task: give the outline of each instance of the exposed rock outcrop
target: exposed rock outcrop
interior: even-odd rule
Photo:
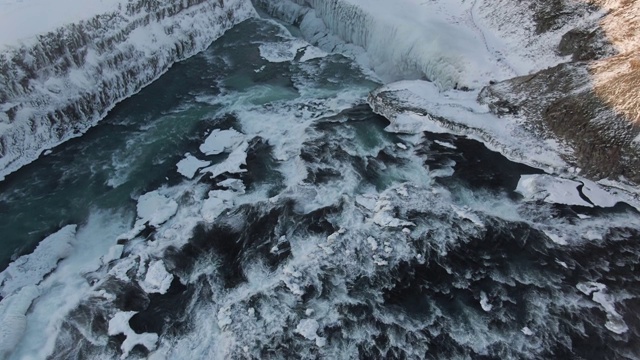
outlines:
[[[640,182],[640,79],[640,27],[637,20],[640,15],[640,3],[621,0],[595,0],[582,6],[592,12],[597,5],[604,16],[591,27],[576,28],[566,33],[558,45],[558,53],[572,56],[572,61],[526,76],[513,78],[487,87],[480,93],[479,100],[489,105],[493,112],[501,116],[524,117],[530,122],[532,131],[549,138],[558,138],[568,144],[573,150],[574,158],[566,160],[573,161],[584,170],[584,174],[597,179],[606,177],[617,179],[621,176],[636,183]],[[559,16],[572,11],[567,2],[562,2],[548,9]],[[538,30],[547,31],[547,18]]]

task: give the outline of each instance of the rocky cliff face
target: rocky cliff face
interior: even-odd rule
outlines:
[[[637,89],[640,84],[640,58],[637,53],[640,46],[638,16],[640,12],[640,2],[610,0],[585,3],[562,1],[555,1],[540,7],[537,12],[538,32],[545,32],[563,18],[576,13],[575,6],[584,12],[598,12],[602,15],[595,22],[567,31],[557,46],[557,54],[570,56],[567,62],[527,76],[518,77],[486,87],[480,94],[479,101],[489,104],[493,112],[504,117],[524,117],[529,121],[531,130],[546,138],[559,138],[573,149],[573,157],[567,159],[583,169],[585,175],[595,178],[620,178],[640,183],[640,96]]]
[[[44,150],[70,138],[81,134],[103,117],[117,102],[133,94],[165,72],[173,63],[201,51],[228,28],[252,15],[254,11],[249,1],[237,0],[138,0],[129,2],[117,11],[96,16],[86,21],[65,26],[18,47],[5,49],[0,56],[0,178],[33,160]]]

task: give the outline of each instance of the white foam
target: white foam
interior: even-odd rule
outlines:
[[[208,222],[212,222],[225,210],[233,206],[234,202],[233,200],[236,196],[234,192],[230,191],[218,190],[214,190],[209,192],[208,197],[203,203],[201,209],[201,213],[204,220]]]
[[[489,312],[493,309],[493,305],[490,304],[489,301],[487,294],[483,291],[481,291],[480,296],[480,303],[482,308],[485,312]]]
[[[319,326],[317,320],[313,319],[302,319],[298,324],[295,331],[297,333],[309,340],[314,340],[318,347],[323,347],[326,343],[326,339],[317,335],[317,330],[318,332]]]

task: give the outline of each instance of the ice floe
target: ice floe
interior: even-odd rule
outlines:
[[[205,167],[210,165],[209,161],[200,160],[190,154],[186,154],[185,158],[178,162],[176,166],[177,166],[177,172],[189,179],[193,178],[198,170]]]
[[[138,312],[131,311],[126,312],[119,312],[115,314],[111,320],[109,320],[108,329],[108,335],[114,335],[123,334],[126,338],[121,346],[122,354],[121,359],[125,359],[136,345],[140,345],[150,350],[155,350],[158,340],[158,335],[154,333],[146,333],[138,334],[129,326],[129,320]]]
[[[207,155],[216,155],[233,149],[239,145],[244,140],[245,135],[233,129],[222,130],[214,129],[199,148],[201,152]]]
[[[627,332],[629,329],[622,317],[615,309],[615,300],[613,296],[607,292],[607,288],[606,285],[596,282],[588,282],[584,283],[580,283],[576,285],[577,289],[586,295],[591,296],[593,301],[599,304],[607,316],[607,321],[604,326],[613,333],[620,334]]]
[[[167,271],[163,261],[161,260],[156,260],[151,263],[148,268],[144,281],[140,281],[139,283],[141,287],[145,292],[150,293],[156,293],[165,294],[170,287],[174,277],[172,274]]]

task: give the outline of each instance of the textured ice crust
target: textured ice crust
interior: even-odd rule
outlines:
[[[4,41],[0,46],[3,51],[0,87],[0,179],[35,159],[42,151],[81,134],[105,116],[116,103],[133,94],[165,72],[173,63],[201,51],[233,25],[255,14],[249,0],[208,1],[198,0],[191,1],[165,0],[148,4],[141,0],[132,2],[120,1],[110,4],[95,1],[79,4],[60,18],[69,20],[71,24],[47,20],[55,16],[45,16],[45,21],[34,28],[42,32],[36,34],[26,31],[16,31],[13,38],[7,38],[6,33],[14,33],[11,27],[17,22],[32,24],[50,7],[57,7],[51,12],[56,13],[65,6],[39,1],[20,6],[12,4],[17,12],[13,15],[22,17],[2,23]],[[85,9],[85,13],[74,11],[78,9]],[[66,0],[67,6],[74,1]],[[15,29],[28,28],[21,25]],[[47,23],[51,28],[43,28]]]

